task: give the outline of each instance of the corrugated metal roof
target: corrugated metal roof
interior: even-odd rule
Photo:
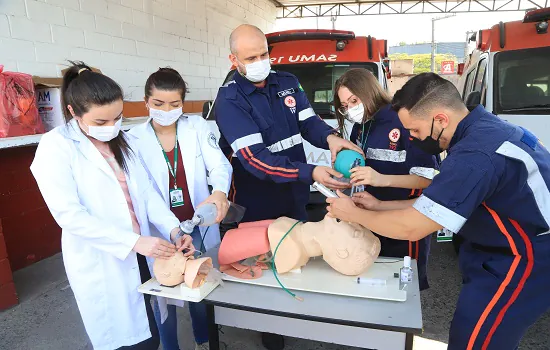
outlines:
[[[335,0],[283,0],[277,0],[280,4],[284,6],[303,5],[314,5],[327,4],[325,5],[344,3],[353,3],[353,1],[347,0],[339,0],[341,1]]]

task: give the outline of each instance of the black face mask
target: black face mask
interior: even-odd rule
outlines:
[[[432,124],[430,136],[427,136],[424,140],[420,140],[416,138],[412,137],[412,144],[428,154],[435,155],[439,154],[444,151],[440,146],[439,141],[442,134],[445,129],[442,130],[437,139],[432,138],[433,129],[435,120],[432,120]]]

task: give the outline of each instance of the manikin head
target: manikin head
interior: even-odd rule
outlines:
[[[233,66],[237,67],[237,71],[245,78],[254,83],[262,83],[267,77],[271,68],[267,40],[263,32],[258,28],[252,25],[244,24],[237,27],[230,35],[230,53],[229,58]]]
[[[379,254],[381,249],[380,240],[367,229],[357,224],[345,222],[326,216],[321,222],[324,229],[316,231],[315,239],[319,244],[323,253],[323,259],[333,268],[337,271],[345,275],[359,275],[368,269],[375,261]]]
[[[320,222],[311,222],[296,225],[281,243],[275,257],[275,264],[279,273],[284,273],[305,265],[311,257],[320,256],[335,270],[345,275],[357,275],[367,270],[376,259],[380,251],[380,240],[367,229],[359,225],[343,222],[327,216]],[[269,242],[273,253],[283,237],[297,220],[282,217],[269,226]]]
[[[175,255],[168,259],[156,259],[153,266],[153,270],[155,277],[160,284],[166,286],[174,286],[185,282],[186,286],[190,288],[198,288],[204,283],[207,275],[213,267],[211,258],[203,258],[195,259],[184,256],[182,252],[177,252]]]
[[[397,112],[404,127],[408,129],[415,145],[430,154],[437,154],[449,148],[453,136],[460,121],[468,115],[469,111],[463,102],[457,89],[451,82],[433,73],[424,73],[416,76],[407,82],[401,90],[397,91],[392,100],[392,108]]]

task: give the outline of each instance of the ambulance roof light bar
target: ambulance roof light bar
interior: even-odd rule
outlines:
[[[550,20],[550,8],[544,8],[542,9],[534,10],[527,12],[524,18],[523,23],[535,23],[537,34],[546,34],[548,31],[548,20]]]
[[[334,40],[338,41],[345,40],[351,40],[355,39],[355,33],[351,31],[335,30],[290,30],[286,31],[270,33],[266,35],[268,44],[272,44],[282,42],[302,40]]]
[[[542,9],[541,9],[529,11],[525,14],[524,20],[523,18],[523,23],[532,23],[550,20],[550,8],[544,8]]]

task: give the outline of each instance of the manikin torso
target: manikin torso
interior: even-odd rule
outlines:
[[[218,256],[222,271],[240,278],[255,278],[260,277],[261,273],[259,266],[243,266],[239,262],[247,258],[256,257],[275,252],[275,265],[278,273],[288,272],[306,265],[310,258],[321,256],[335,270],[346,275],[358,275],[364,272],[374,263],[380,251],[380,240],[367,229],[359,225],[338,221],[327,216],[319,222],[298,223],[283,240],[285,235],[297,221],[284,217],[271,221],[244,224],[233,230],[227,232],[221,245]],[[261,269],[267,269],[265,265]]]
[[[380,251],[380,240],[365,228],[359,225],[343,222],[339,222],[334,218],[325,217],[321,222],[298,223],[281,243],[275,256],[275,265],[278,273],[284,273],[304,266],[311,258],[321,256],[335,270],[345,275],[358,275],[365,271],[374,263]],[[268,236],[272,254],[288,230],[295,224],[296,220],[284,217],[274,221],[268,228]]]

